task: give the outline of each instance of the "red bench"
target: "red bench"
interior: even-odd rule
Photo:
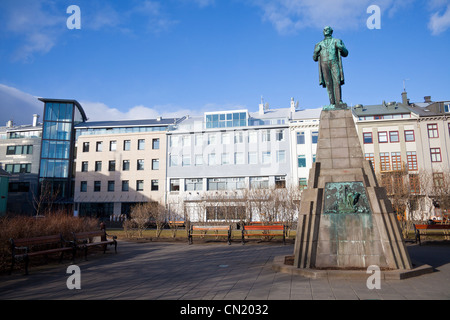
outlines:
[[[284,225],[244,225],[242,229],[242,244],[245,244],[245,237],[254,237],[252,236],[261,237],[270,237],[281,236],[284,244],[285,244],[286,234],[286,229]]]
[[[427,230],[441,230],[444,232],[440,234],[438,233],[433,233],[433,235],[440,235],[449,236],[450,226],[450,224],[445,224],[437,223],[435,224],[414,224],[415,234],[415,238],[416,244],[418,240],[420,245],[421,243],[421,230],[423,235],[427,235]]]

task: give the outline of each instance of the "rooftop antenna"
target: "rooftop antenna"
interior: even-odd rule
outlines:
[[[406,81],[407,81],[411,79],[403,79],[403,91],[406,92]]]

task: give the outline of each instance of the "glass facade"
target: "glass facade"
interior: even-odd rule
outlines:
[[[227,113],[205,113],[206,127],[207,129],[212,128],[222,128],[239,127],[248,126],[247,116],[247,112],[231,112]]]
[[[72,197],[72,169],[74,141],[74,125],[86,119],[83,111],[76,101],[64,100],[51,100],[41,99],[45,103],[44,112],[39,176],[41,185],[41,191],[43,186],[51,189],[49,190],[56,194],[59,199],[66,199]]]

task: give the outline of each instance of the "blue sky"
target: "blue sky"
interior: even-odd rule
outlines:
[[[449,85],[450,63],[450,0],[384,0],[177,0],[0,0],[0,126],[12,117],[17,122],[31,123],[30,105],[42,114],[42,103],[36,103],[36,97],[75,99],[82,104],[91,120],[137,118],[201,113],[205,111],[245,108],[255,112],[262,97],[272,107],[288,107],[292,96],[302,108],[316,108],[328,104],[327,91],[318,85],[318,64],[312,60],[313,46],[323,38],[322,31],[325,24],[333,27],[335,37],[343,40],[350,54],[343,60],[346,83],[343,87],[343,100],[352,106],[359,103],[367,105],[400,100],[404,78],[409,98],[414,102],[423,101],[423,97],[429,95],[436,101],[450,99]],[[70,4],[79,6],[81,14],[81,29],[68,30],[66,23],[71,14],[65,13]],[[381,29],[369,29],[365,23],[371,14],[366,11],[371,4],[380,7]]]

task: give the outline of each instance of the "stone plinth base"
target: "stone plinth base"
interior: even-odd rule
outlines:
[[[329,278],[338,279],[361,279],[366,280],[373,273],[367,273],[367,270],[356,270],[348,269],[350,270],[342,269],[337,270],[331,269],[322,269],[302,268],[298,268],[286,263],[286,256],[276,256],[272,265],[272,270],[283,273],[302,276],[313,279]],[[434,271],[432,266],[418,262],[413,262],[413,266],[412,269],[381,270],[381,280],[401,280],[419,276],[424,274],[428,274]]]

